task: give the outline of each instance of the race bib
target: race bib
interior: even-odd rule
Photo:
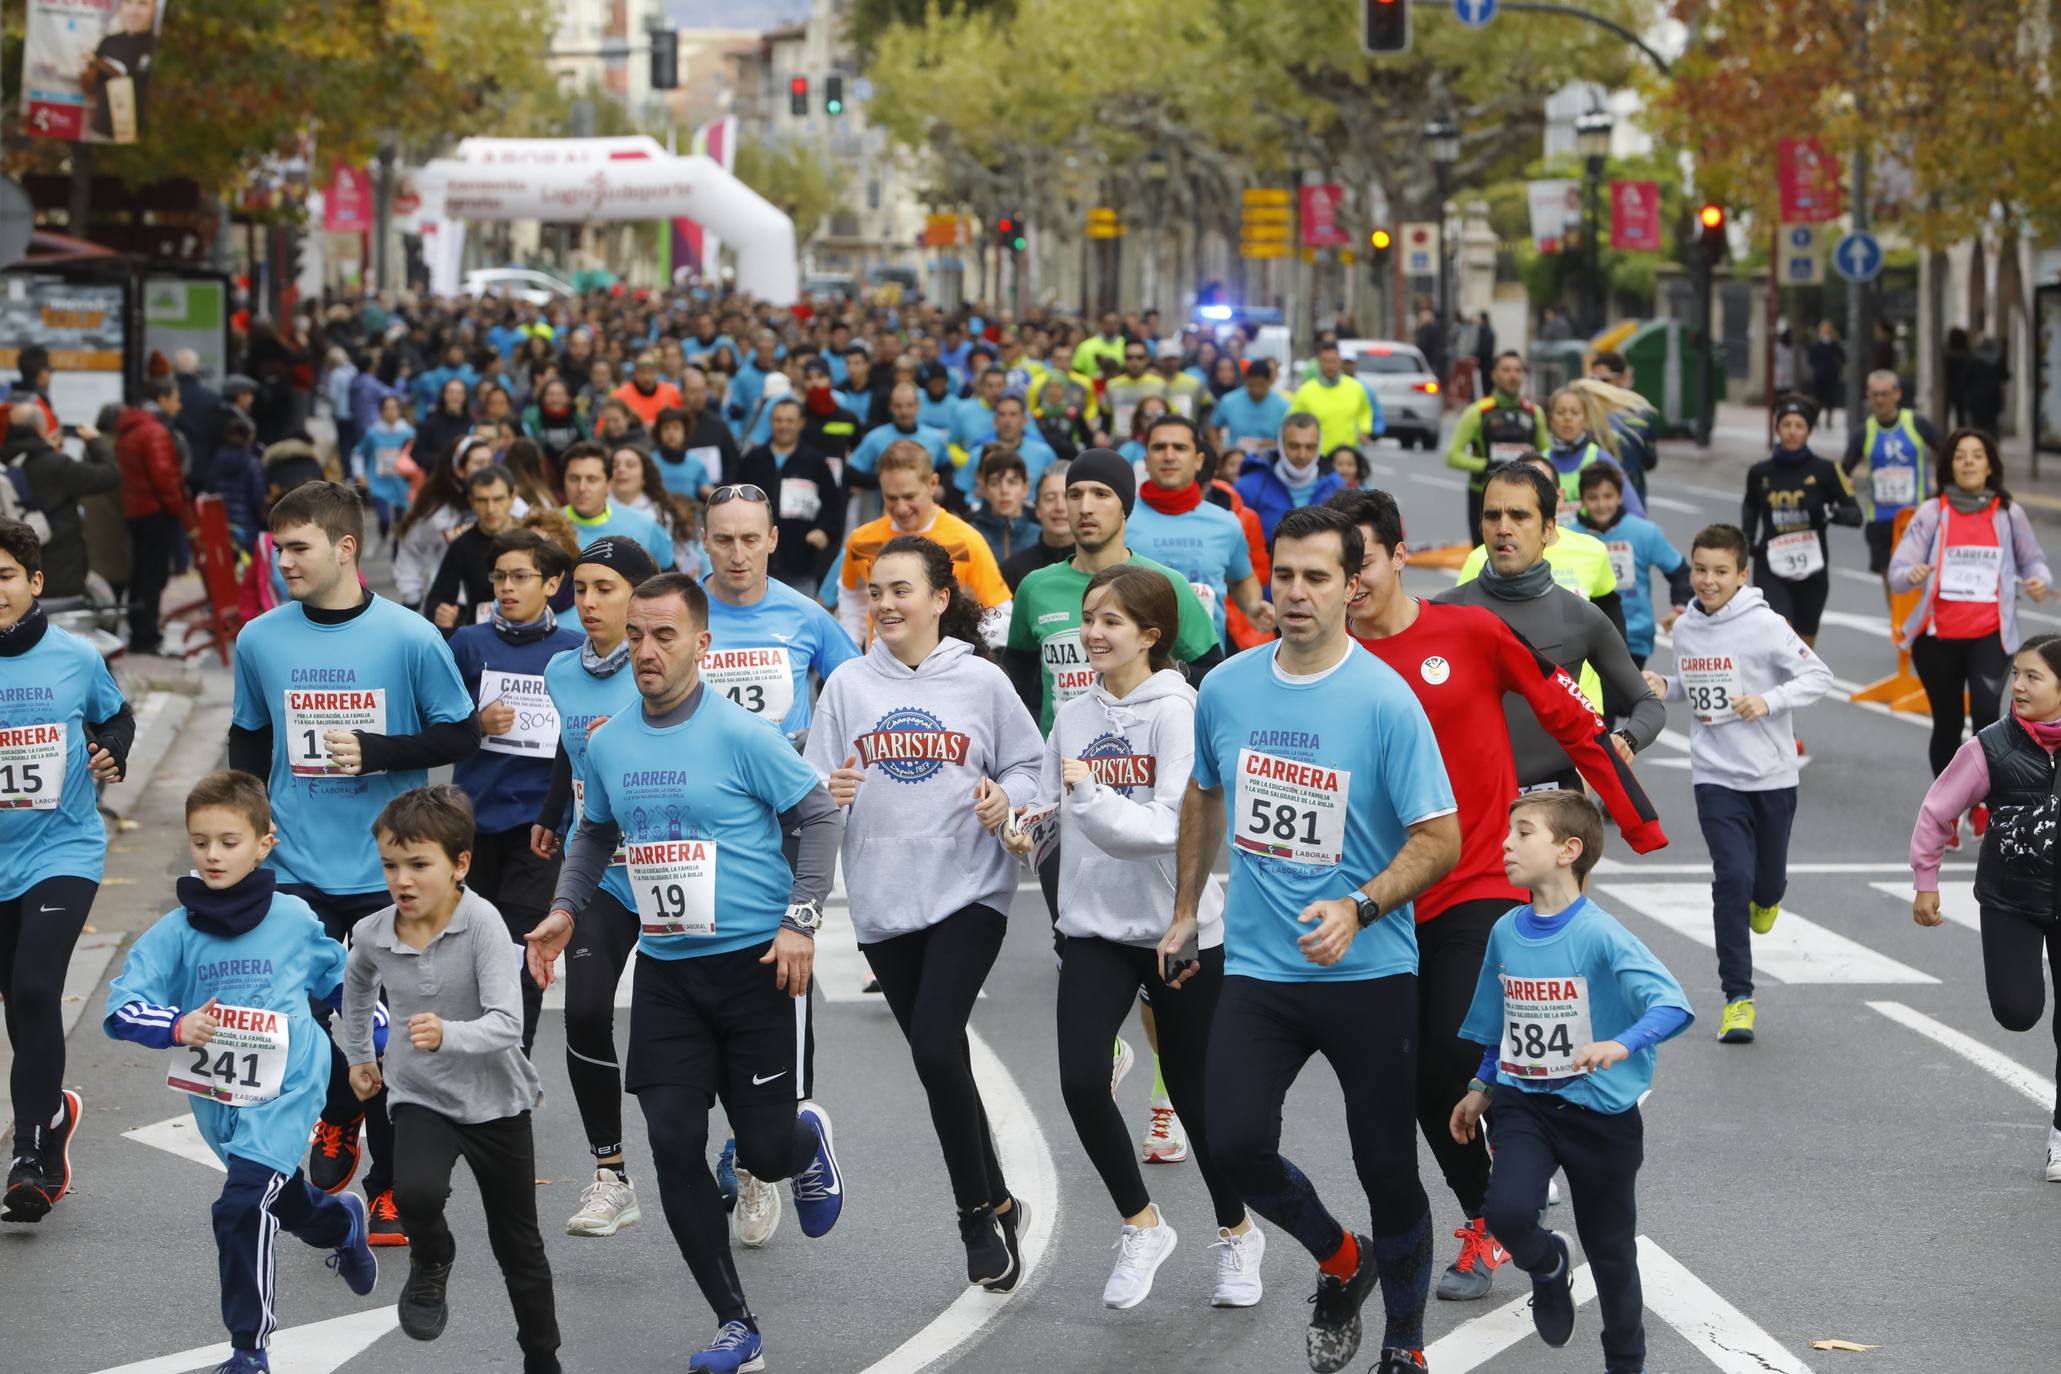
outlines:
[[[1491,463],[1498,463],[1514,461],[1533,449],[1531,445],[1524,443],[1501,442],[1489,444],[1489,459]]]
[[[1318,764],[1309,764],[1243,748],[1238,755],[1238,781],[1234,804],[1235,815],[1234,844],[1245,852],[1295,863],[1330,867],[1341,863],[1351,773]]]
[[[492,601],[485,601],[474,605],[474,624],[485,624],[491,622],[495,609],[496,603]]]
[[[573,827],[576,831],[584,821],[584,783],[575,776],[572,784],[573,788],[574,810]],[[621,838],[619,829],[619,842],[609,861],[611,866],[619,866],[626,862],[625,846]]]
[[[1606,541],[1605,547],[1616,586],[1621,592],[1634,582],[1636,565],[1632,545],[1627,541]]]
[[[702,662],[701,673],[711,689],[758,715],[780,722],[785,720],[793,704],[793,674],[789,651],[784,647],[740,649],[711,649]]]
[[[1214,620],[1219,613],[1218,600],[1215,588],[1211,584],[1200,582],[1191,582],[1190,585],[1205,612]]]
[[[1586,978],[1520,978],[1501,974],[1504,1002],[1504,1036],[1498,1064],[1501,1072],[1517,1079],[1551,1081],[1587,1076],[1587,1071],[1573,1067],[1575,1049],[1592,1042],[1590,1005]]]
[[[331,760],[324,737],[327,732],[360,730],[374,734],[387,734],[385,688],[342,690],[288,690],[284,693],[290,772],[297,776],[339,775],[342,771]]]
[[[690,448],[686,451],[688,457],[700,461],[704,467],[712,484],[719,484],[723,481],[721,467],[721,449],[716,446],[701,446]]]
[[[1779,578],[1793,581],[1805,579],[1824,569],[1826,565],[1822,546],[1816,531],[1805,529],[1774,536],[1766,544],[1766,555],[1771,571]]]
[[[1132,425],[1137,403],[1133,401],[1119,403],[1113,408],[1111,436],[1114,442],[1120,436],[1129,436],[1132,432]]]
[[[68,760],[66,726],[54,723],[40,723],[0,729],[0,809],[55,810],[61,799]]]
[[[1029,861],[1033,868],[1041,866],[1058,842],[1060,833],[1059,808],[1054,805],[1025,812],[1015,823],[1017,829],[1031,840],[1033,848]]]
[[[1938,595],[1941,600],[1995,604],[1999,599],[2001,568],[2001,548],[1994,546],[1948,546],[1941,560]]]
[[[1678,668],[1693,718],[1701,724],[1714,724],[1736,719],[1735,701],[1741,693],[1736,662],[1728,655],[1681,658]]]
[[[395,448],[383,447],[375,450],[375,472],[382,477],[390,477],[396,474],[398,461],[402,450]]]
[[[820,489],[814,480],[800,478],[783,478],[779,484],[779,519],[814,520],[820,512],[822,503]]]
[[[1234,440],[1233,447],[1247,453],[1258,453],[1263,452],[1274,447],[1276,441],[1270,438],[1255,436],[1248,436]]]
[[[1879,518],[1881,507],[1900,507],[1912,504],[1916,497],[1916,468],[1899,465],[1875,467],[1871,472],[1872,494]]]
[[[649,935],[715,935],[716,863],[717,845],[714,841],[682,839],[631,843],[626,846],[626,860],[642,932]]]
[[[484,736],[481,746],[483,750],[527,757],[549,758],[555,754],[559,733],[559,718],[542,676],[484,668],[481,674],[478,703],[481,707],[498,700],[513,708],[514,721],[506,734]]]
[[[237,1108],[275,1100],[281,1093],[290,1047],[288,1016],[285,1012],[219,1005],[212,1011],[218,1028],[206,1046],[175,1045],[169,1053],[167,1087]]]
[[[1166,398],[1172,413],[1192,420],[1194,416],[1194,396],[1189,392],[1172,392]]]
[[[1078,627],[1048,636],[1041,644],[1042,661],[1051,682],[1051,696],[1054,710],[1068,701],[1085,693],[1094,683],[1096,675],[1088,663]]]

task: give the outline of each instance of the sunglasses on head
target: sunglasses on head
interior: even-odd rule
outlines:
[[[758,503],[767,503],[769,498],[766,492],[756,484],[737,483],[721,486],[712,492],[706,503],[707,507],[712,508],[732,500],[743,500]]]

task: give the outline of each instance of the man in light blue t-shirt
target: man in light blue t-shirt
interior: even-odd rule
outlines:
[[[1264,634],[1274,629],[1274,613],[1253,570],[1243,525],[1231,511],[1208,500],[1198,476],[1205,459],[1195,424],[1171,413],[1153,421],[1145,439],[1147,484],[1139,489],[1139,501],[1126,526],[1126,538],[1132,549],[1169,567],[1187,579],[1210,612],[1220,640],[1225,635],[1225,599],[1235,600],[1249,621]]]
[[[1429,1206],[1417,1174],[1415,1095],[1417,960],[1412,899],[1455,864],[1461,848],[1457,810],[1438,746],[1422,707],[1401,677],[1349,639],[1345,615],[1363,557],[1359,528],[1340,511],[1306,506],[1282,515],[1271,542],[1273,600],[1281,639],[1234,656],[1203,681],[1196,706],[1194,771],[1181,809],[1175,913],[1161,952],[1180,958],[1192,945],[1199,899],[1229,830],[1232,867],[1224,917],[1225,975],[1210,1042],[1212,1092],[1207,1105],[1206,1145],[1251,1208],[1296,1238],[1321,1269],[1305,1346],[1312,1370],[1340,1370],[1358,1353],[1361,1306],[1379,1278],[1386,1312],[1382,1357],[1420,1350],[1433,1256]],[[1279,1153],[1283,1100],[1296,1075],[1314,1053],[1328,1058],[1342,1088],[1354,1163],[1372,1210],[1371,1235],[1349,1234],[1326,1209],[1307,1177]]]
[[[662,571],[674,567],[676,554],[672,539],[655,517],[612,501],[610,495],[608,451],[598,443],[583,440],[568,447],[560,459],[562,478],[568,502],[562,510],[575,530],[582,548],[606,535],[619,535],[634,540],[651,555]]]
[[[1272,388],[1274,370],[1270,359],[1259,358],[1251,361],[1244,374],[1243,386],[1218,398],[1212,410],[1210,421],[1217,434],[1217,447],[1221,453],[1235,449],[1251,455],[1276,448],[1282,420],[1290,413],[1288,397]]]

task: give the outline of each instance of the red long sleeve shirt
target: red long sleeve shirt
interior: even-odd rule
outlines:
[[[1508,827],[1507,807],[1519,790],[1503,709],[1504,694],[1519,693],[1601,798],[1631,849],[1644,854],[1668,843],[1649,797],[1611,744],[1604,721],[1589,707],[1571,676],[1539,654],[1501,619],[1481,608],[1419,601],[1417,620],[1396,636],[1358,641],[1403,677],[1420,699],[1439,743],[1459,812],[1462,831],[1461,855],[1454,868],[1415,900],[1419,924],[1462,902],[1495,898],[1518,904],[1528,899],[1504,877],[1501,854]]]

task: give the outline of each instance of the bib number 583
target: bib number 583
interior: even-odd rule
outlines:
[[[1316,812],[1286,803],[1274,803],[1255,797],[1250,800],[1250,811],[1246,827],[1250,835],[1284,841],[1300,840],[1305,844],[1314,846],[1318,841]]]
[[[1695,684],[1684,687],[1693,712],[1721,713],[1731,709],[1726,687],[1721,684]]]

